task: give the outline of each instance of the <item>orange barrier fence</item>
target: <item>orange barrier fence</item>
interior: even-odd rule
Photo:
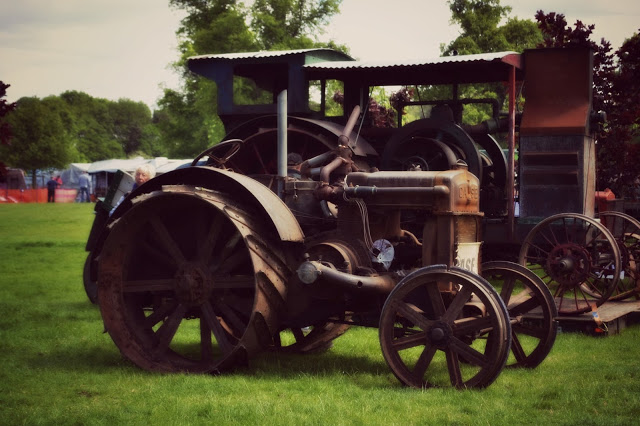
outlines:
[[[47,203],[47,190],[45,187],[40,189],[30,189],[22,190],[16,189],[0,190],[0,203]],[[55,194],[55,203],[71,203],[75,201],[78,191],[75,189],[56,189]]]

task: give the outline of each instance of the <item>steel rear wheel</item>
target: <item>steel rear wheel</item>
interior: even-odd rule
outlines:
[[[482,265],[482,276],[498,291],[508,310],[512,333],[511,354],[507,362],[507,367],[518,367],[535,368],[544,360],[549,353],[556,339],[558,324],[556,319],[557,315],[557,309],[552,296],[543,281],[532,272],[521,265],[509,262],[487,262]]]
[[[279,257],[277,244],[264,238],[269,232],[243,208],[235,204],[229,196],[212,191],[182,186],[167,186],[160,190],[134,199],[133,207],[115,222],[101,254],[99,268],[99,303],[106,329],[124,356],[142,368],[155,371],[220,372],[246,362],[248,357],[271,344],[270,338],[277,329],[276,318],[282,306],[282,294],[287,273]]]
[[[458,268],[448,268],[443,265],[435,265],[418,270],[404,278],[389,295],[384,305],[380,321],[379,336],[384,357],[396,377],[405,385],[418,388],[431,387],[480,388],[490,385],[497,377],[504,366],[509,354],[511,330],[506,309],[499,296],[483,278]],[[446,286],[451,291],[440,291]]]
[[[618,244],[621,254],[622,268],[624,273],[609,300],[623,300],[629,298],[640,298],[640,221],[624,213],[612,211],[601,212],[599,216],[601,222],[612,234]]]
[[[587,216],[571,213],[564,213],[549,217],[538,224],[529,232],[522,245],[518,262],[531,270],[543,280],[553,295],[559,314],[570,315],[588,312],[607,301],[617,286],[622,265],[620,251],[614,238],[608,230],[596,220]]]

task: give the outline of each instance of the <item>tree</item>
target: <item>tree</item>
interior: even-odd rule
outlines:
[[[10,85],[0,81],[0,145],[9,145],[10,143],[12,133],[9,125],[4,119],[5,116],[15,109],[16,105],[15,103],[8,103],[5,98],[6,96],[6,91]],[[0,161],[0,176],[4,176],[6,171],[4,162]]]
[[[533,48],[542,41],[542,33],[533,20],[524,20],[508,17],[512,7],[500,5],[500,0],[449,0],[448,3],[452,14],[450,23],[460,25],[461,33],[457,38],[447,45],[441,45],[441,52],[443,56],[458,54],[475,54],[510,51],[521,52],[529,48]],[[501,84],[460,85],[458,92],[460,98],[492,98],[497,99],[500,105],[504,105],[507,97],[506,87]],[[464,105],[463,122],[467,124],[476,124],[491,117],[491,109],[487,104]],[[447,100],[452,96],[450,89],[441,87],[423,87],[416,90],[416,94],[422,99]]]
[[[16,109],[6,116],[8,123],[11,127],[13,135],[11,146],[0,146],[2,156],[9,165],[20,168],[33,171],[33,187],[36,188],[36,169],[63,168],[68,164],[72,156],[72,151],[65,134],[65,129],[60,115],[56,110],[60,108],[59,98],[46,98],[42,100],[35,97],[18,99]]]
[[[185,66],[188,57],[202,54],[206,54],[317,47],[326,45],[316,41],[315,35],[330,16],[336,13],[341,0],[256,0],[248,7],[235,0],[170,0],[170,6],[188,12],[177,32],[181,55],[174,65],[182,74],[183,86],[180,91],[166,89],[159,103],[159,109],[154,116],[154,121],[161,131],[163,144],[171,155],[178,155],[182,157],[193,157],[208,147],[220,141],[224,135],[224,128],[217,116],[216,89],[214,82],[191,75]],[[239,86],[240,91],[247,89]]]
[[[441,48],[443,55],[449,55],[455,52],[459,54],[473,54],[506,51],[510,50],[521,52],[525,49],[535,47],[542,39],[541,33],[534,22],[530,20],[522,20],[508,17],[512,7],[500,5],[500,0],[450,0],[449,4],[452,14],[451,23],[460,25],[462,32],[457,38],[448,45]],[[504,19],[508,19],[504,25],[500,25]]]
[[[258,43],[266,50],[292,49],[313,47],[318,43],[312,38],[314,34],[321,33],[324,25],[328,24],[328,19],[339,11],[340,0],[255,0],[252,9],[252,16],[251,27],[255,33]]]
[[[74,91],[68,91],[61,94],[60,97],[68,107],[68,118],[63,120],[67,130],[67,135],[71,144],[79,153],[78,161],[87,162],[98,161],[111,158],[121,158],[125,156],[125,151],[114,135],[109,106],[112,102],[105,99],[94,98],[84,92]]]
[[[137,154],[151,156],[157,156],[162,152],[160,148],[156,146],[155,140],[158,135],[157,129],[153,129],[151,112],[147,105],[142,102],[137,102],[127,99],[121,99],[116,102],[109,102],[108,107],[109,115],[111,120],[113,137],[118,141],[127,157]]]

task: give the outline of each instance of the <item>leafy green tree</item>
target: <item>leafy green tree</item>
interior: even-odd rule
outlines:
[[[141,154],[144,156],[156,156],[162,153],[160,148],[156,146],[157,130],[153,129],[151,112],[147,105],[142,102],[137,102],[127,99],[121,99],[116,102],[109,102],[108,107],[109,114],[111,121],[113,135],[121,146],[126,156],[130,157],[135,154]]]
[[[12,142],[10,146],[0,146],[0,152],[4,160],[11,166],[33,171],[33,187],[36,187],[36,169],[63,168],[72,160],[73,151],[66,136],[65,126],[59,112],[61,104],[58,98],[51,97],[41,100],[35,97],[26,97],[18,100],[15,110],[5,117],[12,130]]]
[[[542,34],[536,23],[530,20],[524,20],[508,17],[512,7],[500,5],[500,0],[449,0],[449,5],[451,12],[451,23],[461,26],[461,33],[457,38],[447,45],[441,45],[441,52],[443,56],[462,54],[477,54],[495,52],[512,51],[521,52],[525,49],[534,47],[542,41]],[[500,105],[505,105],[507,95],[506,88],[500,84],[460,85],[457,93],[461,99],[476,99],[481,98],[496,99]],[[472,104],[464,106],[462,119],[465,124],[475,124],[483,121],[491,117],[491,106],[484,104]],[[451,99],[452,93],[450,87],[434,86],[416,88],[414,95],[420,99],[441,100]],[[410,114],[409,120],[415,118],[415,114]]]
[[[4,119],[5,116],[15,109],[17,103],[8,103],[5,98],[7,89],[10,85],[0,81],[0,145],[9,145],[11,137],[11,129],[8,123]],[[0,176],[5,176],[5,164],[0,160]]]
[[[251,27],[263,49],[268,50],[293,49],[313,47],[317,45],[317,41],[313,39],[313,35],[322,32],[323,28],[327,24],[330,17],[339,12],[340,0],[255,0],[251,9],[252,15]]]
[[[79,161],[88,162],[98,161],[111,158],[122,158],[126,155],[124,149],[114,135],[109,108],[110,101],[103,99],[96,99],[83,92],[73,91],[67,91],[59,96],[66,103],[69,109],[69,117],[64,120],[70,141],[79,153]]]
[[[165,90],[163,97],[159,102],[159,109],[154,116],[154,121],[160,130],[163,145],[172,156],[192,157],[208,147],[220,141],[224,135],[224,129],[217,115],[217,100],[215,84],[189,73],[185,65],[188,57],[195,55],[282,49],[307,48],[324,45],[316,41],[314,36],[333,14],[337,13],[341,0],[256,0],[246,7],[242,2],[234,0],[170,0],[170,6],[188,12],[177,32],[181,55],[174,65],[183,76],[183,87],[179,90]],[[238,85],[239,96],[249,97],[250,87]]]
[[[462,31],[460,35],[447,46],[443,46],[441,50],[444,55],[449,55],[455,52],[459,54],[473,54],[506,51],[511,50],[521,52],[525,49],[534,47],[542,41],[542,35],[535,22],[528,20],[524,20],[508,17],[512,7],[500,5],[500,0],[450,0],[449,4],[452,14],[451,23],[460,25]],[[506,18],[506,24],[501,24]]]

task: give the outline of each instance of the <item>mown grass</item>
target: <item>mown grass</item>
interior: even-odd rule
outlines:
[[[489,389],[462,391],[436,389],[420,390],[403,388],[386,366],[380,350],[376,330],[355,328],[336,341],[330,352],[304,356],[264,353],[251,361],[250,367],[225,376],[148,373],[124,361],[103,328],[98,308],[89,303],[82,287],[82,268],[85,256],[84,247],[93,218],[91,206],[78,204],[54,205],[0,205],[0,380],[0,424],[272,424],[276,425],[375,424],[395,425],[418,424],[637,424],[640,417],[640,362],[640,326],[630,326],[619,335],[599,338],[567,333],[560,334],[550,356],[535,370],[506,370]]]

